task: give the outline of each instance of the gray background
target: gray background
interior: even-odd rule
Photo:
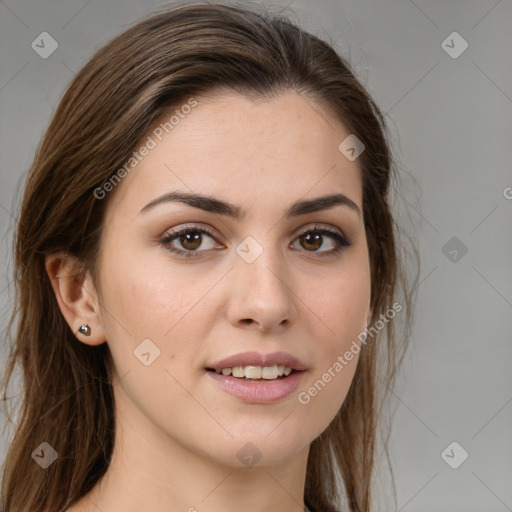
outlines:
[[[512,310],[511,228],[512,198],[511,147],[512,117],[511,29],[512,9],[511,1],[424,1],[289,0],[272,2],[273,6],[290,4],[302,26],[327,39],[331,36],[337,49],[353,63],[359,76],[388,117],[405,190],[398,197],[408,216],[403,221],[416,239],[422,256],[416,320],[411,346],[394,396],[396,413],[391,440],[392,458],[396,477],[398,510],[405,512],[458,511],[499,512],[512,511],[512,346],[509,326]],[[42,1],[0,0],[0,180],[0,214],[2,270],[0,278],[1,327],[5,329],[12,300],[10,245],[15,224],[15,204],[36,147],[68,82],[99,46],[162,3],[154,1],[46,0]],[[51,56],[44,60],[30,47],[33,40],[46,30],[60,45]],[[454,30],[470,45],[458,58],[452,58],[441,45]],[[385,480],[379,510],[393,510]],[[446,463],[441,454],[453,464],[460,462],[463,448],[470,456],[455,470]],[[448,39],[447,44],[460,51],[461,41]],[[8,440],[5,434],[0,447],[4,455]],[[444,451],[455,440],[457,447]],[[5,341],[1,353],[5,361]]]

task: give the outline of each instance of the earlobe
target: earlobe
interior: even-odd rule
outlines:
[[[61,312],[75,336],[82,342],[91,345],[99,345],[106,341],[102,324],[98,299],[90,274],[81,272],[80,262],[76,257],[63,253],[56,253],[45,257],[45,267],[50,280]]]

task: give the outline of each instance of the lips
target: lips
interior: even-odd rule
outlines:
[[[306,365],[296,357],[286,352],[275,352],[266,354],[262,354],[258,352],[252,351],[232,355],[223,359],[207,365],[206,370],[221,370],[226,368],[230,368],[238,366],[259,366],[263,367],[267,366],[282,365],[287,366],[296,371],[302,371],[307,369]]]
[[[276,403],[290,397],[297,389],[303,381],[306,371],[293,371],[289,376],[272,380],[245,380],[228,375],[224,376],[213,371],[205,371],[205,376],[215,387],[230,395],[240,401],[250,404],[269,404]]]

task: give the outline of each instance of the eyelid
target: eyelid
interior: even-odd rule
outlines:
[[[176,228],[172,228],[172,229],[165,232],[160,241],[165,244],[170,242],[172,239],[176,238],[183,233],[194,231],[207,234],[214,239],[218,238],[222,238],[213,228],[199,224],[183,224]],[[183,251],[186,252],[206,252],[204,251]]]
[[[164,232],[163,238],[180,233],[184,231],[191,230],[204,231],[213,237],[215,236],[222,237],[214,228],[198,223],[181,224],[178,228],[173,228]],[[326,230],[336,234],[340,235],[348,241],[350,241],[343,231],[341,229],[327,225],[324,225],[320,223],[314,223],[313,226],[309,225],[299,231],[295,236],[300,236],[308,232],[318,230]]]
[[[351,246],[352,242],[341,229],[327,225],[323,225],[315,222],[312,226],[310,225],[303,228],[294,236],[294,240],[307,233],[314,232],[320,232],[325,235],[325,233],[330,234],[338,246],[334,249],[329,251],[303,251],[307,253],[317,254],[320,257],[334,256],[346,248]],[[199,223],[182,224],[178,228],[174,228],[165,232],[160,241],[163,245],[167,245],[172,241],[185,232],[194,231],[207,234],[212,238],[216,240],[217,235],[217,231],[210,227]],[[174,248],[165,247],[170,251],[180,256],[191,257],[196,257],[205,252],[209,252],[209,250],[195,251],[187,251]]]

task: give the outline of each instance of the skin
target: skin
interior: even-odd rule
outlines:
[[[307,389],[343,355],[369,323],[371,282],[367,243],[362,216],[344,205],[286,220],[282,215],[294,201],[338,193],[346,194],[362,211],[362,182],[357,161],[350,162],[337,148],[350,133],[316,102],[297,93],[283,93],[270,100],[255,102],[235,93],[220,93],[196,99],[200,102],[107,196],[108,204],[99,257],[99,284],[96,288],[89,274],[83,281],[70,278],[75,260],[62,254],[47,256],[46,265],[62,312],[74,333],[84,321],[92,327],[91,337],[76,333],[78,342],[95,345],[107,342],[112,353],[117,426],[113,459],[105,476],[92,491],[68,510],[73,512],[200,511],[302,512],[307,459],[311,442],[326,429],[344,401],[356,369],[358,354],[306,405],[299,403],[297,393]],[[299,390],[273,404],[248,404],[226,393],[213,383],[205,371],[207,364],[246,350],[291,352],[308,366]],[[153,199],[169,191],[195,192],[214,196],[247,209],[247,216],[240,221],[177,202],[163,203],[141,214],[140,210]],[[169,229],[189,224],[213,228],[217,236],[202,235],[198,258],[184,258],[169,252],[160,241]],[[336,246],[336,240],[323,234],[317,245],[298,235],[317,224],[339,230],[353,243],[338,254],[321,258]],[[264,250],[251,265],[237,254],[235,248],[250,235]],[[147,337],[160,349],[160,355],[147,367],[132,352]],[[249,441],[258,448],[262,458],[252,467],[245,466],[236,454]],[[184,251],[198,245],[178,238],[171,245]]]

